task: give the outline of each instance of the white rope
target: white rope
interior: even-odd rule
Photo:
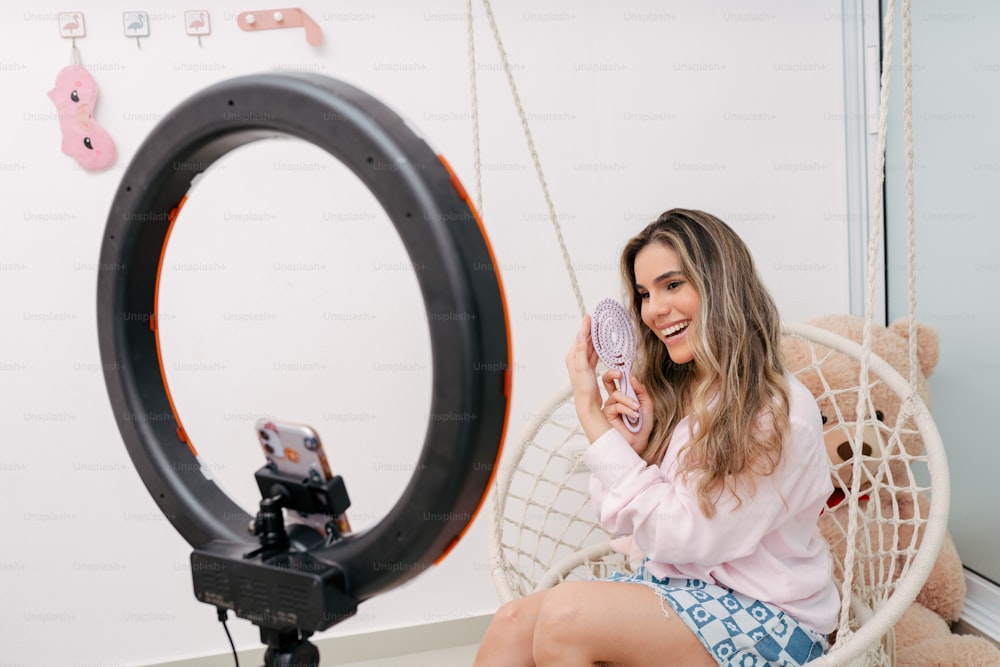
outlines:
[[[587,310],[562,233],[541,164],[538,152],[535,146],[527,119],[517,88],[491,5],[490,0],[482,0],[500,57],[527,144],[543,193],[548,210],[550,220],[553,226],[572,288],[577,301],[581,316],[586,315]],[[478,131],[478,125],[474,124],[474,131]]]
[[[467,48],[469,71],[472,130],[473,159],[474,165],[476,205],[480,220],[484,220],[482,193],[482,177],[479,115],[477,84],[475,46],[472,0],[466,0]]]
[[[883,50],[875,194],[872,211],[869,245],[866,309],[864,326],[855,436],[854,442],[860,442],[866,422],[872,419],[871,389],[869,379],[869,365],[872,353],[875,290],[877,262],[883,228],[882,217],[888,118],[889,85],[892,59],[895,1],[889,0],[884,23],[885,45]],[[912,28],[909,0],[901,0],[903,59],[903,122],[906,174],[907,270],[908,304],[908,345],[909,395],[903,400],[896,422],[897,428],[911,418],[918,409],[926,410],[919,398],[919,368],[917,350],[915,251],[914,160],[912,117]],[[859,519],[858,491],[861,480],[861,456],[854,456],[847,544],[853,547],[846,550],[844,563],[845,591],[854,591],[857,530],[866,526]],[[896,561],[891,561],[886,572],[868,573],[876,582],[894,582],[897,576]],[[891,519],[893,544],[897,544],[899,525],[898,507],[894,505]],[[905,563],[912,561],[918,536],[915,529]],[[898,480],[893,480],[891,468],[885,465],[889,488],[895,488]],[[850,611],[845,604],[841,610],[840,623],[843,628]],[[929,549],[940,549],[940,543],[924,545]],[[920,522],[919,506],[914,506],[919,515],[910,519]],[[947,494],[947,480],[943,479],[942,490]],[[910,486],[914,486],[911,473]]]
[[[862,348],[854,442],[862,443],[865,421],[873,416],[868,409],[870,397],[869,365],[872,352],[876,276],[882,227],[883,196],[888,119],[889,88],[895,0],[888,0],[884,22],[885,43],[882,62],[878,134],[875,175],[876,181],[870,220],[866,290],[865,314],[862,339]],[[844,590],[853,590],[856,554],[854,549],[859,521],[857,499],[860,488],[862,469],[862,456],[853,456],[853,463],[848,525],[848,548],[845,555],[844,570]],[[846,602],[841,606],[840,627],[846,627],[850,608]]]
[[[914,176],[914,152],[912,110],[912,56],[910,0],[904,0],[902,6],[903,36],[903,105],[906,176],[906,213],[908,248],[907,258],[908,303],[909,377],[912,389],[916,393],[918,375],[916,303],[916,282]]]

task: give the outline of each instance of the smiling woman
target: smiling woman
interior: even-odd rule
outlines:
[[[840,607],[829,550],[816,525],[832,488],[823,442],[821,417],[811,394],[781,363],[779,314],[741,238],[723,221],[702,211],[671,209],[626,243],[620,259],[624,286],[631,294],[632,320],[643,323],[633,399],[624,390],[621,370],[612,369],[602,375],[607,397],[604,403],[595,376],[597,357],[587,316],[566,358],[577,416],[589,444],[580,457],[591,473],[589,491],[601,527],[611,535],[628,535],[643,557],[637,570],[565,583],[507,603],[497,614],[482,642],[476,664],[482,667],[555,664],[557,655],[567,664],[618,663],[633,665],[804,664],[824,654]],[[642,427],[630,430],[625,419],[642,415]]]

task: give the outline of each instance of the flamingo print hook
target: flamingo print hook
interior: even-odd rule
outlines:
[[[81,12],[60,12],[57,17],[60,34],[63,38],[68,38],[72,40],[72,45],[75,50],[76,47],[76,38],[86,36],[86,30],[84,17]]]
[[[147,12],[141,11],[132,11],[130,12],[123,12],[123,25],[125,37],[135,38],[137,43],[138,48],[141,48],[140,37],[149,37],[149,22]]]
[[[240,13],[237,18],[237,22],[240,28],[245,31],[251,31],[271,29],[301,27],[305,29],[307,42],[314,47],[322,43],[322,31],[319,25],[305,12],[299,8],[283,8],[281,9],[274,9],[247,11]]]
[[[58,15],[61,37],[68,38],[84,37],[86,34],[84,19],[82,13],[78,12],[65,12]]]
[[[191,10],[185,12],[185,28],[188,35],[197,37],[199,46],[202,46],[201,36],[210,34],[211,32],[209,12],[202,10]]]

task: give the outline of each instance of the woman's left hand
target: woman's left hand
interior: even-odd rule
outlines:
[[[638,407],[617,388],[615,381],[622,374],[618,371],[608,371],[603,378],[608,390],[608,401],[603,403],[596,373],[596,368],[599,359],[591,339],[591,317],[586,315],[565,360],[575,401],[576,412],[582,427],[591,443],[612,428],[616,429],[640,456],[645,449],[652,429],[653,411],[643,385],[632,377],[632,382],[638,398]],[[637,411],[643,415],[643,425],[638,433],[631,432],[624,424],[624,415],[633,416]]]
[[[635,452],[641,456],[647,447],[653,424],[654,413],[651,401],[644,385],[636,377],[629,377],[636,399],[631,398],[620,388],[624,381],[623,372],[612,368],[601,377],[608,397],[601,409],[611,425],[619,431]],[[640,414],[642,418],[642,424],[638,431],[634,431],[626,426],[625,418],[637,418]]]

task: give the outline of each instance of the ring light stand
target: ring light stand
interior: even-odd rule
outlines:
[[[135,467],[158,506],[193,549],[191,560],[196,598],[259,625],[270,665],[317,664],[307,637],[355,613],[358,603],[413,577],[440,560],[457,543],[478,510],[491,482],[507,422],[511,360],[509,326],[500,278],[491,249],[474,207],[452,170],[398,115],[369,95],[345,83],[318,75],[285,73],[247,76],[218,83],[184,101],[155,127],[125,171],[111,207],[102,244],[98,284],[98,333],[106,385],[119,430]],[[157,290],[168,239],[194,178],[231,150],[259,139],[293,136],[321,147],[345,164],[372,192],[392,221],[415,267],[428,318],[433,374],[431,413],[416,470],[395,506],[370,530],[309,545],[282,537],[281,506],[290,506],[293,498],[316,497],[317,489],[295,488],[295,480],[258,480],[264,498],[255,520],[201,472],[194,443],[189,440],[170,396],[157,331]],[[334,504],[349,502],[342,486],[323,490]]]

